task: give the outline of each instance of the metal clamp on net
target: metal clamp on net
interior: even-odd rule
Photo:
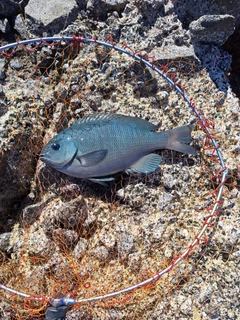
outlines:
[[[48,320],[64,320],[66,319],[66,315],[68,310],[68,306],[64,306],[58,307],[51,306],[47,308],[45,319]]]
[[[48,307],[46,311],[46,313],[45,320],[65,320],[66,318],[66,316],[69,306],[72,306],[76,304],[78,302],[74,299],[69,297],[65,297],[61,298],[51,299],[51,306]]]

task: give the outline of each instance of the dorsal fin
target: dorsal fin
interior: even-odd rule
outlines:
[[[153,124],[147,121],[140,118],[111,113],[95,113],[93,114],[87,115],[82,118],[77,120],[74,124],[84,124],[89,123],[94,124],[94,123],[102,125],[109,123],[109,121],[112,121],[117,124],[123,124],[135,126],[139,127],[143,129],[151,131],[156,129],[158,127]]]

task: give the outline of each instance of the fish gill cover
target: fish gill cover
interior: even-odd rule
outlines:
[[[0,266],[2,319],[44,319],[47,307],[54,303],[73,304],[66,319],[154,319],[165,315],[165,319],[172,319],[171,307],[177,318],[189,319],[200,312],[201,304],[217,294],[213,285],[202,281],[203,274],[219,279],[230,263],[234,263],[233,256],[237,240],[234,227],[230,227],[229,208],[239,189],[239,181],[236,172],[228,175],[223,160],[227,158],[230,135],[220,131],[225,118],[214,119],[215,109],[226,110],[220,103],[221,98],[217,89],[209,79],[205,70],[196,57],[171,59],[170,53],[154,51],[150,47],[148,52],[129,47],[123,42],[117,48],[112,37],[103,43],[96,40],[79,37],[62,37],[27,41],[1,51],[5,77],[0,108],[1,140],[0,166],[1,262]],[[145,175],[120,173],[115,175],[115,180],[105,187],[86,180],[70,177],[51,168],[39,159],[39,154],[52,137],[83,116],[99,112],[116,113],[142,118],[158,126],[161,131],[193,123],[192,142],[198,155],[188,155],[168,150],[157,150],[163,160],[158,169],[151,174]],[[198,77],[202,79],[200,87],[195,85]],[[217,141],[221,141],[222,156]],[[221,268],[217,270],[215,266],[221,262]]]

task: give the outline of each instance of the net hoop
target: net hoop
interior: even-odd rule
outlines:
[[[196,117],[200,128],[202,129],[213,146],[213,154],[217,156],[221,168],[213,177],[218,179],[219,183],[217,187],[214,191],[216,198],[204,222],[201,230],[194,240],[183,253],[173,259],[172,263],[167,267],[146,280],[121,290],[107,294],[84,299],[74,299],[68,296],[60,299],[52,298],[49,296],[38,296],[24,293],[13,289],[0,283],[0,288],[7,291],[12,294],[17,295],[29,300],[30,299],[41,302],[46,301],[50,302],[52,306],[57,307],[88,303],[92,303],[100,300],[109,299],[119,295],[128,293],[145,286],[158,280],[165,274],[170,271],[183,260],[189,256],[191,250],[200,243],[206,242],[206,238],[204,236],[208,228],[212,226],[218,215],[218,210],[222,203],[222,195],[224,186],[228,172],[228,168],[226,167],[218,144],[209,130],[209,119],[204,118],[200,111],[196,109],[194,102],[185,93],[183,88],[172,80],[157,67],[154,62],[154,57],[143,58],[140,50],[135,52],[125,44],[121,47],[115,46],[111,36],[106,39],[111,41],[109,42],[97,41],[96,39],[77,36],[63,37],[47,37],[31,39],[13,43],[0,47],[0,54],[6,55],[5,51],[16,47],[21,46],[28,50],[27,45],[36,43],[37,45],[41,43],[49,45],[49,42],[55,42],[56,44],[61,41],[71,43],[74,45],[80,46],[83,44],[94,44],[116,50],[118,52],[127,55],[137,61],[142,63],[151,69],[163,78],[180,94]]]

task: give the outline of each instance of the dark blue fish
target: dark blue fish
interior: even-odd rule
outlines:
[[[143,173],[148,174],[156,170],[162,159],[160,155],[150,153],[158,149],[170,149],[189,154],[196,154],[195,148],[187,144],[192,140],[190,136],[192,125],[183,126],[162,132],[153,132],[158,128],[149,122],[138,118],[126,116],[118,114],[106,114],[100,113],[86,116],[72,124],[73,125],[58,134],[45,146],[40,155],[41,160],[52,167],[71,176],[88,179],[102,184],[106,181],[114,180],[111,175],[118,172],[125,171],[128,173]]]

